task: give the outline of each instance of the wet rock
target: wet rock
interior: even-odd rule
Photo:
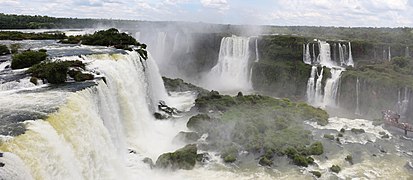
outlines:
[[[170,118],[171,117],[167,114],[158,112],[156,112],[153,114],[156,119],[162,120]]]
[[[152,159],[147,157],[142,160],[144,163],[149,165],[151,169],[155,167],[155,164],[154,164]]]
[[[184,147],[172,153],[165,153],[160,156],[159,157],[156,162],[156,167],[159,168],[169,168],[173,170],[180,169],[190,170],[194,168],[196,162],[197,154],[197,149],[196,145],[192,144],[191,145],[187,145]]]
[[[273,163],[271,160],[264,156],[265,157],[263,157],[259,160],[259,164],[263,166],[271,166]]]
[[[352,128],[351,131],[352,132],[356,134],[360,134],[365,133],[365,130],[363,129]]]
[[[132,149],[128,149],[129,153],[132,154],[136,154],[137,152],[136,151]]]
[[[238,92],[237,97],[242,97],[243,95],[243,93],[242,92]]]
[[[234,155],[230,154],[231,155],[228,155],[223,158],[224,162],[228,163],[232,163],[236,161],[236,157]]]
[[[34,77],[31,77],[30,80],[30,82],[34,84],[34,85],[38,85],[38,78]]]
[[[324,134],[324,136],[323,137],[330,140],[334,140],[335,139],[334,135],[328,134]]]
[[[0,153],[0,157],[3,157],[5,155],[2,153]]]
[[[352,155],[347,155],[345,159],[347,161],[352,165],[353,165],[353,159]]]
[[[166,104],[164,101],[159,101],[158,108],[158,110],[164,112],[170,116],[178,114],[179,112],[176,108],[170,107],[167,105]]]
[[[183,142],[191,143],[196,142],[200,137],[200,135],[196,132],[186,132],[180,131],[182,132],[179,132],[177,136],[173,139],[177,139],[185,141]]]
[[[6,165],[2,162],[0,162],[0,167],[4,167]]]
[[[343,128],[341,128],[340,131],[341,133],[345,133],[345,129]]]
[[[197,154],[196,160],[199,162],[205,163],[206,162],[210,160],[211,158],[209,154],[207,153],[200,153],[202,154]]]
[[[199,131],[199,130],[203,129],[204,123],[209,122],[211,121],[211,117],[210,117],[206,114],[197,114],[199,115],[192,116],[187,123],[187,127],[190,129]]]
[[[318,178],[322,177],[321,176],[321,173],[318,171],[310,171],[310,173],[311,173]]]
[[[339,173],[341,170],[340,166],[336,165],[332,165],[334,166],[330,167],[330,169],[332,172]]]

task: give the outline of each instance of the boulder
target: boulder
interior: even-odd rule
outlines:
[[[211,117],[210,117],[206,114],[197,114],[199,115],[192,116],[187,123],[187,127],[190,129],[198,131],[202,129],[203,129],[204,124],[211,121]]]
[[[173,170],[180,169],[190,170],[194,168],[196,162],[197,156],[197,148],[195,144],[190,144],[174,152],[170,153],[165,153],[158,157],[157,161],[156,162],[156,167],[159,168],[169,168]]]

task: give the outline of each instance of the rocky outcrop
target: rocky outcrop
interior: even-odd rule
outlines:
[[[166,153],[159,156],[156,162],[156,167],[159,168],[169,168],[174,170],[178,169],[182,169],[189,170],[193,169],[196,163],[197,157],[197,149],[196,145],[192,144],[184,147],[174,152],[170,153]]]

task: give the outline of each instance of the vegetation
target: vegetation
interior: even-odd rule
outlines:
[[[297,153],[289,155],[295,165],[306,166],[314,161],[309,155],[319,155],[323,153],[323,145],[319,142],[312,143],[311,132],[306,130],[301,126],[304,120],[314,121],[322,125],[328,124],[328,116],[326,112],[303,103],[294,103],[286,99],[274,99],[266,96],[254,95],[242,96],[242,93],[234,97],[222,95],[215,91],[211,91],[208,95],[197,98],[195,102],[195,108],[205,114],[200,114],[193,117],[189,120],[187,126],[192,130],[196,131],[200,134],[209,133],[208,139],[209,143],[206,148],[217,149],[222,152],[221,156],[224,161],[238,159],[238,152],[243,151],[247,151],[260,157],[261,164],[268,165],[272,163],[272,160],[275,155],[290,154],[284,152],[289,148]]]
[[[18,54],[16,54],[12,56],[11,68],[14,69],[18,69],[27,68],[46,60],[47,56],[46,52],[42,51],[33,51],[29,50]]]
[[[178,78],[174,79],[172,79],[165,77],[163,77],[162,76],[165,87],[168,91],[179,92],[191,91],[196,92],[198,93],[198,97],[204,96],[208,94],[209,92],[206,90],[202,88],[196,86],[192,84],[184,82],[183,80]]]
[[[39,79],[45,80],[49,83],[54,84],[58,84],[66,82],[70,66],[72,68],[79,68],[84,69],[85,65],[80,61],[56,61],[54,62],[43,62],[35,65],[28,69],[27,72],[31,74],[32,77],[35,77]],[[79,76],[87,76],[87,78],[82,77],[81,79],[77,79],[77,81],[82,81],[92,79],[93,75],[85,74],[79,72],[74,76],[75,80],[77,75],[82,74]]]
[[[193,169],[195,165],[197,157],[197,149],[196,145],[192,144],[190,144],[174,152],[170,153],[166,153],[159,156],[156,162],[156,167],[159,168],[169,168],[174,170],[178,169],[182,169],[189,170]]]
[[[65,34],[60,32],[56,32],[40,33],[26,33],[14,31],[0,31],[0,40],[45,40],[58,39],[62,39],[66,38]]]
[[[347,161],[352,165],[353,165],[353,159],[352,155],[347,155],[345,159]]]
[[[15,44],[10,44],[10,50],[12,54],[14,54],[18,53],[18,52],[21,47],[21,45],[17,43],[13,43]]]
[[[323,137],[330,140],[334,140],[335,139],[334,135],[328,134],[324,134],[324,136]]]
[[[330,169],[332,172],[339,173],[341,170],[340,166],[336,165],[332,165],[332,167],[330,167]]]
[[[320,178],[322,174],[318,171],[310,171],[310,173],[311,173],[318,178]]]
[[[9,48],[5,45],[0,44],[0,56],[3,55],[10,54],[10,52]]]
[[[122,33],[118,30],[114,28],[109,28],[111,29],[98,31],[93,34],[89,35],[77,36],[72,36],[66,39],[59,41],[62,43],[75,44],[80,43],[86,45],[112,46],[118,49],[131,50],[133,49],[130,46],[135,46],[137,51],[141,57],[142,58],[146,60],[148,56],[146,49],[146,45],[140,43],[135,39],[131,36],[125,33]]]

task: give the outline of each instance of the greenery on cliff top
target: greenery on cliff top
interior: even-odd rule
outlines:
[[[259,161],[263,164],[273,164],[269,162],[277,155],[286,155],[285,151],[289,149],[297,152],[289,156],[295,165],[306,166],[314,161],[307,155],[319,155],[323,152],[321,143],[314,143],[312,137],[311,132],[304,129],[303,122],[307,120],[314,121],[319,124],[324,125],[328,123],[328,114],[323,110],[312,107],[304,103],[294,103],[287,99],[276,99],[269,97],[257,95],[252,95],[244,96],[240,94],[234,97],[222,95],[215,91],[211,91],[208,95],[196,99],[195,106],[202,114],[192,117],[188,122],[187,126],[192,130],[196,131],[201,134],[208,133],[208,145],[203,148],[217,150],[221,151],[221,157],[225,160],[232,162],[239,157],[239,152],[246,151],[264,159]]]
[[[350,78],[357,78],[362,79],[369,83],[376,83],[382,85],[391,86],[395,88],[400,87],[409,87],[413,88],[413,59],[405,57],[394,57],[390,62],[386,62],[374,64],[366,65],[362,65],[355,68],[349,69],[343,73],[343,79]]]
[[[64,33],[58,32],[40,33],[26,33],[14,31],[0,31],[0,40],[47,40],[62,39],[66,38],[66,35]]]
[[[18,54],[13,55],[12,57],[11,68],[14,69],[21,69],[30,67],[43,61],[46,60],[47,56],[47,54],[44,50],[34,51],[29,50]]]

